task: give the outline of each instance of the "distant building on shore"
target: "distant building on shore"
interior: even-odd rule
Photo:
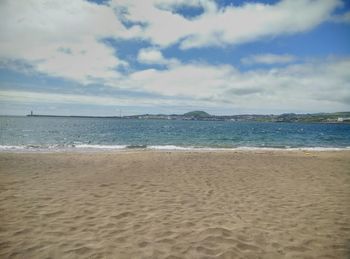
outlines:
[[[350,122],[350,117],[346,118],[340,117],[338,117],[337,121],[340,122]]]

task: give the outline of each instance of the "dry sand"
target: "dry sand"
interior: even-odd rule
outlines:
[[[0,154],[0,258],[168,258],[348,258],[350,250],[350,152],[316,152],[309,154],[302,152],[157,152],[140,151],[136,152],[94,153]]]

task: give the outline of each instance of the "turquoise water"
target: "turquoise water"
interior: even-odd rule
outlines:
[[[134,120],[99,118],[63,118],[41,117],[0,117],[0,150],[14,150],[18,149],[35,150],[55,149],[59,150],[70,149],[115,149],[138,148],[161,149],[224,148],[279,148],[283,149],[298,148],[324,149],[333,148],[350,148],[350,124],[315,124],[293,123],[268,123],[234,122],[196,121],[146,120]]]

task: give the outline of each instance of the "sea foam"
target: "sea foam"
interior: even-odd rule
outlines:
[[[0,145],[0,152],[57,152],[96,151],[124,151],[132,149],[139,150],[171,151],[315,151],[319,152],[326,151],[350,151],[350,147],[281,147],[255,147],[249,146],[227,147],[203,147],[187,146],[165,145],[149,145],[151,146],[143,145],[108,145],[86,144],[80,144],[78,145],[69,145],[65,146],[61,145],[37,146],[31,145],[24,146],[6,145]]]

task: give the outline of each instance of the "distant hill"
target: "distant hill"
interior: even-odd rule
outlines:
[[[188,112],[183,115],[183,116],[188,117],[202,118],[207,117],[211,117],[211,115],[206,112],[202,111],[190,111],[192,112]]]

